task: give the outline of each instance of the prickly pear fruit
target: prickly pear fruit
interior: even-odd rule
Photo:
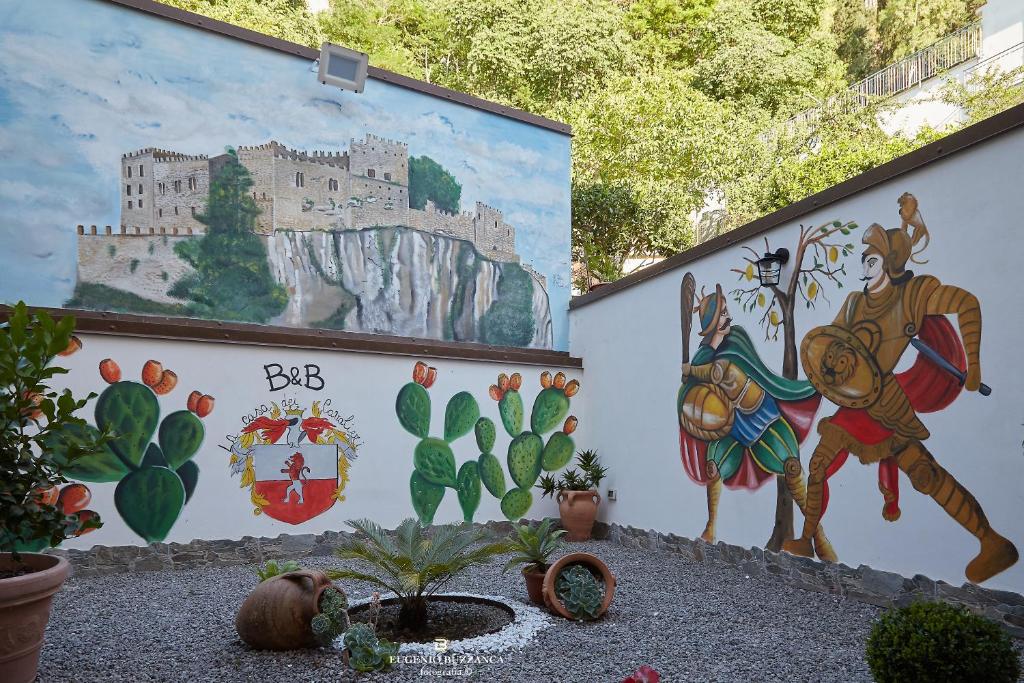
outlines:
[[[115,506],[126,524],[136,533],[148,542],[162,542],[176,521],[183,507],[185,499],[185,490],[181,478],[173,471],[167,468],[158,466],[141,468],[128,474],[115,488],[114,497]]]
[[[141,377],[143,382],[146,386],[153,387],[160,381],[163,371],[162,364],[154,360],[148,360],[144,365],[142,370]]]
[[[121,370],[118,365],[114,360],[108,358],[103,360],[99,364],[99,371],[102,379],[109,384],[113,384],[121,380]]]
[[[518,488],[513,488],[508,491],[501,500],[500,506],[503,513],[509,521],[515,521],[519,519],[528,512],[532,504],[532,494],[528,489]]]
[[[396,402],[396,413],[401,424],[407,431],[420,438],[426,438],[429,432],[431,409],[430,396],[424,387],[413,382],[403,386],[398,395]]]
[[[565,386],[566,379],[566,375],[562,372],[557,372],[554,377],[552,384],[554,388],[561,389]]]
[[[205,430],[202,422],[196,415],[186,410],[173,412],[165,417],[160,425],[158,434],[160,446],[170,468],[176,470],[184,463],[192,458],[198,450],[205,436]]]
[[[178,381],[176,373],[170,370],[165,370],[161,375],[160,379],[152,388],[155,393],[159,395],[164,395],[170,393],[175,387]]]
[[[58,354],[63,357],[70,356],[82,348],[82,341],[76,336],[72,335],[66,348]]]
[[[514,390],[518,391],[521,387],[522,381],[522,377],[520,373],[513,373],[510,378],[509,387]]]
[[[421,525],[427,525],[432,524],[434,515],[445,494],[444,486],[431,483],[421,475],[419,471],[414,470],[410,479],[410,492],[413,506]]]
[[[561,389],[549,388],[544,390],[535,398],[531,416],[531,429],[538,434],[547,433],[556,427],[565,418],[570,406],[570,402]]]
[[[578,381],[574,379],[570,381],[565,385],[564,390],[566,396],[570,397],[574,396],[578,392],[580,385]]]
[[[504,392],[496,385],[492,384],[489,388],[488,392],[491,399],[496,401],[500,401],[504,395]]]
[[[77,512],[79,523],[78,529],[74,532],[74,536],[77,537],[96,530],[99,526],[99,514],[92,510],[85,509]]]
[[[460,467],[457,477],[457,491],[458,499],[464,515],[464,521],[471,522],[481,500],[481,481],[477,463],[471,460],[466,462]]]
[[[130,381],[121,381],[107,387],[98,398],[95,410],[96,425],[102,430],[108,429],[117,435],[110,443],[110,447],[124,462],[134,466],[139,465],[156,429],[159,415],[159,405],[153,392],[141,384]]]
[[[510,436],[515,437],[521,433],[522,429],[524,409],[521,395],[516,391],[510,390],[504,394],[499,402],[499,412],[503,425]]]
[[[492,453],[484,453],[479,456],[477,464],[480,477],[483,484],[492,495],[497,498],[501,498],[506,493],[506,484],[503,470],[499,460]]]
[[[422,385],[426,379],[428,367],[424,362],[418,361],[414,367],[412,378],[415,383]]]
[[[558,470],[565,466],[572,458],[574,451],[574,441],[562,431],[553,433],[543,451],[542,460],[542,466],[544,470],[549,472]]]
[[[428,367],[426,377],[423,383],[424,388],[428,389],[435,383],[437,375],[437,370],[433,367]]]
[[[467,434],[474,426],[480,415],[479,407],[474,397],[468,392],[463,391],[452,396],[446,407],[445,416],[444,439],[449,443]]]
[[[509,389],[510,385],[510,379],[505,373],[501,373],[498,377],[497,385],[503,392]]]
[[[181,479],[185,489],[186,498],[185,501],[186,505],[191,498],[198,482],[199,474],[199,469],[194,460],[188,460],[179,467],[176,472]]]
[[[35,499],[38,504],[42,506],[54,506],[59,499],[60,489],[55,485],[45,489],[37,489],[35,495]]]
[[[507,461],[509,473],[516,485],[522,488],[529,488],[535,483],[540,474],[542,463],[543,441],[538,435],[531,432],[525,432],[513,439],[508,448]]]
[[[196,412],[199,400],[202,398],[203,394],[199,391],[192,391],[187,398],[186,407],[190,412]]]
[[[88,487],[83,484],[75,483],[63,487],[58,494],[57,506],[64,514],[68,515],[76,513],[86,508],[91,500],[91,492]]]
[[[542,388],[546,389],[551,387],[552,382],[551,373],[547,371],[543,371],[540,376],[540,381]]]
[[[439,439],[429,437],[420,441],[417,445],[414,452],[414,466],[426,480],[432,483],[454,488],[457,486],[454,454],[447,443]]]
[[[496,435],[496,429],[493,421],[486,417],[481,417],[476,423],[474,428],[477,445],[481,453],[490,453],[494,446]]]
[[[563,431],[567,434],[572,434],[575,430],[578,424],[578,419],[574,415],[570,415],[566,420],[563,426]]]
[[[204,418],[212,412],[214,407],[214,397],[204,394],[197,400],[195,413],[200,418]]]

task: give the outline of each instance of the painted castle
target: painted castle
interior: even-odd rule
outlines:
[[[252,196],[261,212],[257,219],[257,231],[268,236],[278,231],[355,230],[366,228],[404,226],[472,242],[483,257],[500,262],[520,262],[515,250],[515,228],[505,222],[501,211],[477,201],[474,212],[453,214],[442,211],[428,201],[424,209],[410,208],[408,145],[368,134],[363,142],[352,140],[348,152],[294,151],[274,141],[261,145],[237,147],[237,157],[253,178]],[[152,147],[123,155],[121,162],[121,235],[201,235],[206,227],[196,219],[205,209],[211,179],[228,159],[228,155],[210,157],[203,155],[191,156]]]

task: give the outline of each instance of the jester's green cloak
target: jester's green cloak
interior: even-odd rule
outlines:
[[[749,415],[737,410],[731,434],[714,441],[705,442],[681,429],[680,434],[684,466],[688,475],[698,483],[705,484],[710,480],[706,462],[711,461],[727,486],[756,489],[771,475],[784,474],[784,460],[799,456],[799,443],[805,437],[817,408],[820,397],[809,381],[785,379],[771,371],[760,358],[751,340],[743,328],[734,325],[717,349],[702,341],[690,365],[704,365],[719,359],[726,359],[737,365],[753,381],[765,390],[766,396],[759,408]],[[681,414],[686,393],[700,382],[691,376],[682,385],[677,396],[677,414]]]

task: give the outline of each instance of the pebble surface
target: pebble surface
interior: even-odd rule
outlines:
[[[602,558],[617,577],[616,597],[608,613],[597,623],[576,623],[552,616],[522,649],[480,652],[482,661],[466,666],[439,663],[403,662],[387,673],[359,676],[359,681],[508,681],[534,683],[599,683],[619,681],[645,663],[662,673],[662,681],[871,681],[862,650],[871,626],[882,610],[864,603],[787,586],[771,575],[749,576],[734,568],[702,565],[670,553],[624,547],[605,541],[567,544],[566,552],[588,551]],[[344,668],[340,652],[325,649],[284,653],[251,651],[239,640],[234,628],[234,617],[241,602],[258,581],[253,566],[135,573],[70,579],[55,597],[40,664],[41,682],[145,681],[355,681],[354,673]],[[524,581],[517,571],[502,572],[503,561],[495,561],[450,581],[444,591],[497,596],[527,602]],[[360,582],[342,583],[351,600],[368,597],[373,588]],[[335,557],[304,558],[303,566],[321,568],[342,565]]]

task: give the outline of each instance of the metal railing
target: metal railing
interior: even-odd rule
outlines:
[[[872,74],[851,86],[850,90],[865,98],[891,96],[910,89],[935,76],[955,66],[978,56],[982,41],[981,21],[966,26],[930,45]]]

